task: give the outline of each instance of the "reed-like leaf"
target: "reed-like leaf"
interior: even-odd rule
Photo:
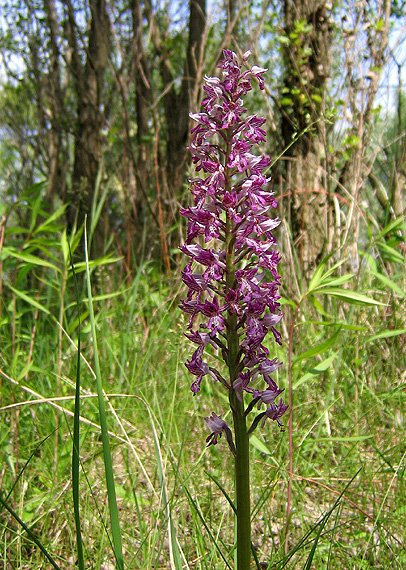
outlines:
[[[72,488],[77,550],[77,554],[79,570],[84,570],[85,566],[84,562],[83,545],[80,516],[79,493],[79,479],[80,457],[80,378],[81,349],[80,340],[81,332],[80,309],[80,303],[78,287],[76,275],[73,264],[72,252],[68,241],[70,259],[74,282],[78,319],[78,335],[77,356],[76,377],[75,396],[74,419],[73,439],[72,460]]]
[[[85,228],[85,251],[86,277],[89,309],[89,313],[92,335],[94,353],[96,382],[98,398],[98,405],[100,420],[104,462],[108,499],[114,554],[118,570],[124,570],[124,563],[122,551],[122,545],[120,525],[118,513],[112,461],[107,425],[103,390],[102,385],[96,330],[91,287],[90,270],[88,255],[87,233]]]

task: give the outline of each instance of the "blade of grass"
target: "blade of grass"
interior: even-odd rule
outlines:
[[[76,300],[78,317],[78,333],[77,356],[76,381],[75,394],[74,419],[72,458],[72,487],[74,514],[76,535],[77,554],[79,570],[84,570],[85,566],[84,562],[83,545],[80,516],[79,495],[80,443],[80,376],[81,348],[80,339],[81,333],[80,310],[80,303],[76,273],[74,269],[72,254],[69,241],[68,242],[70,261],[74,282]]]
[[[74,398],[72,396],[52,398],[46,398],[37,392],[18,382],[9,376],[0,368],[0,376],[25,392],[36,397],[37,401],[30,401],[17,403],[0,408],[1,410],[25,405],[29,405],[42,403],[46,403],[52,406],[52,407],[61,411],[68,416],[74,417],[74,413],[70,410],[56,403],[59,401],[70,400]],[[84,424],[92,426],[97,430],[101,430],[101,426],[85,417],[80,416],[80,421]],[[123,438],[111,431],[107,434],[120,442],[127,444],[128,442]],[[93,398],[98,396],[94,394],[90,394],[86,395],[82,395],[82,398]],[[112,396],[123,397],[123,394],[109,394],[108,397]],[[127,395],[124,397],[133,397]]]
[[[216,548],[224,562],[229,570],[232,570],[232,568],[222,552],[222,551],[218,544],[209,527],[206,522],[204,517],[196,503],[192,497],[187,487],[184,487],[184,490],[190,502],[201,521],[209,536],[212,542]]]
[[[59,566],[48,552],[46,549],[31,530],[18,515],[7,503],[0,495],[0,503],[18,523],[24,530],[31,539],[41,551],[47,559],[52,566],[57,570],[62,570]]]
[[[104,462],[108,499],[111,528],[116,565],[119,570],[124,570],[124,563],[122,551],[122,546],[121,533],[118,512],[113,470],[110,446],[108,433],[103,391],[101,377],[95,322],[93,307],[91,285],[89,263],[86,224],[85,227],[84,235],[85,241],[86,278],[89,308],[89,315],[92,335],[94,354],[96,380],[98,399]]]
[[[317,524],[320,525],[312,547],[303,570],[310,570],[314,555],[316,551],[319,539],[323,530],[331,515],[336,508],[340,503],[341,499],[345,492],[349,487],[362,469],[361,467],[348,483],[340,495],[335,502],[333,506],[323,517]]]
[[[45,438],[41,440],[29,457],[19,472],[11,488],[6,497],[5,501],[6,501],[10,498],[13,491],[24,472],[25,470],[28,466],[33,457],[35,457],[37,454],[42,445],[50,438],[54,435],[57,430],[53,430],[50,434],[48,434]]]
[[[7,286],[13,293],[24,301],[43,312],[50,315],[50,311],[45,307],[33,299],[28,295],[20,290],[16,289],[11,285],[7,283]]]
[[[328,519],[340,503],[341,499],[349,487],[363,468],[360,468],[347,484],[329,511],[316,523],[309,530],[289,552],[275,564],[275,570],[281,570],[286,567],[286,566],[293,556],[302,548],[306,547],[311,542],[313,542],[313,546],[311,552],[310,552],[303,570],[307,570],[311,568],[311,563],[322,531]],[[316,538],[312,541],[308,540],[311,535],[318,527],[319,529]]]
[[[405,459],[406,455],[406,451],[404,451],[398,466],[393,474],[386,491],[377,514],[375,518],[374,524],[369,534],[368,540],[364,548],[364,552],[363,552],[361,560],[364,561],[368,551],[369,545],[371,541],[378,526],[380,518],[390,492],[392,488]]]
[[[153,436],[156,456],[157,460],[158,474],[161,488],[162,496],[168,527],[168,538],[171,568],[175,570],[181,570],[184,568],[189,569],[188,565],[182,550],[177,540],[175,529],[173,521],[170,503],[167,490],[166,479],[162,455],[158,435],[156,431],[154,419],[149,406],[141,397],[140,399],[145,405],[149,415]]]
[[[143,264],[146,235],[146,223],[144,227],[142,239],[142,243],[141,258],[136,275],[130,290],[129,298],[132,298],[126,327],[122,342],[121,364],[120,369],[118,383],[118,391],[121,391],[121,388],[123,376],[123,372],[125,368],[125,363],[127,359],[127,347],[130,336],[130,329],[133,318],[136,300],[138,299],[137,295],[143,269]]]

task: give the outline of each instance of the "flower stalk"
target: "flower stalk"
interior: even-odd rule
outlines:
[[[264,88],[263,74],[266,70],[257,66],[249,67],[247,61],[251,52],[244,53],[240,62],[234,52],[224,49],[224,59],[218,64],[224,78],[204,77],[206,97],[202,103],[205,112],[190,114],[197,124],[192,130],[193,138],[190,148],[197,176],[190,180],[190,190],[194,198],[194,204],[180,211],[187,220],[187,239],[180,249],[191,259],[181,274],[188,289],[187,296],[179,305],[190,317],[186,335],[197,347],[186,366],[195,379],[190,389],[197,395],[204,375],[220,382],[228,391],[230,407],[233,416],[234,436],[227,422],[213,412],[205,421],[210,431],[206,441],[208,446],[217,444],[223,434],[235,461],[235,482],[237,570],[249,570],[251,558],[250,486],[249,481],[249,436],[259,424],[263,427],[267,418],[282,424],[280,419],[288,407],[281,401],[275,402],[281,391],[272,377],[281,365],[277,358],[272,359],[265,338],[270,331],[276,343],[281,344],[281,337],[275,326],[282,318],[278,290],[280,279],[276,269],[280,258],[272,231],[280,221],[269,216],[269,211],[277,206],[272,192],[267,189],[269,179],[264,174],[270,164],[269,156],[252,153],[253,149],[265,140],[264,119],[255,114],[246,116],[243,99],[252,88],[251,81],[258,81],[260,89]],[[225,378],[223,371],[209,365],[206,359],[212,350],[220,352],[228,372]],[[247,430],[247,417],[256,407],[259,411],[264,404],[266,409],[258,414]],[[247,398],[252,400],[246,405]]]

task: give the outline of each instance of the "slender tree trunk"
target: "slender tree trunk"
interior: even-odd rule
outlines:
[[[290,210],[291,228],[302,269],[308,270],[322,253],[328,240],[329,216],[329,202],[323,174],[325,142],[325,126],[321,119],[324,109],[326,84],[330,69],[330,48],[332,37],[332,27],[325,3],[319,0],[285,0],[283,5],[284,17],[284,30],[283,57],[285,68],[281,101],[282,116],[281,127],[283,148],[287,148],[297,138],[296,142],[289,148],[281,162],[284,181],[284,191],[290,195]]]
[[[143,212],[146,207],[143,200],[148,184],[148,176],[151,171],[151,156],[153,152],[153,147],[151,141],[151,136],[150,127],[148,123],[149,115],[149,107],[151,103],[151,83],[149,65],[144,47],[143,34],[143,21],[142,8],[140,0],[132,0],[131,3],[133,32],[134,36],[134,61],[135,101],[137,131],[136,136],[136,144],[137,180],[133,200],[135,207],[135,214],[139,220],[143,218]]]
[[[66,183],[65,176],[65,169],[62,164],[63,136],[62,122],[63,104],[59,59],[60,56],[57,41],[58,35],[58,22],[54,0],[44,0],[44,6],[47,17],[51,55],[49,73],[48,98],[51,127],[49,131],[48,158],[48,185],[46,198],[48,206],[52,209],[54,198],[59,195],[64,200]]]
[[[367,151],[375,124],[374,117],[374,106],[379,84],[381,70],[383,69],[389,55],[388,43],[390,23],[391,4],[390,0],[379,0],[372,5],[368,2],[354,3],[353,11],[345,21],[348,27],[345,31],[344,37],[345,43],[345,68],[347,87],[347,97],[352,118],[352,128],[349,134],[357,142],[351,150],[351,156],[345,163],[339,175],[339,186],[347,188],[352,197],[353,203],[357,203],[359,199],[364,186],[363,182],[367,177],[377,193],[376,196],[385,211],[393,207],[388,198],[385,188],[381,188],[371,171],[373,165],[367,157]],[[362,54],[353,38],[365,34],[365,42]],[[359,71],[364,65],[364,72],[361,77]],[[381,28],[377,32],[377,23]]]
[[[196,82],[198,78],[199,64],[201,60],[201,51],[206,19],[206,0],[190,0],[189,27],[189,33],[184,74],[181,84],[180,92],[178,94],[166,59],[161,58],[161,74],[165,84],[169,89],[164,102],[168,133],[167,138],[167,177],[170,189],[175,196],[178,192],[183,182],[188,156],[186,148],[189,137],[189,112],[191,108],[192,97]]]
[[[79,225],[83,222],[85,215],[90,212],[101,162],[101,149],[102,143],[101,132],[104,122],[104,116],[102,107],[104,79],[108,61],[110,24],[104,0],[90,0],[91,22],[85,64],[83,65],[79,55],[76,34],[76,25],[73,7],[70,0],[65,0],[68,11],[68,40],[72,51],[71,68],[75,83],[77,102],[77,121],[75,131],[75,141],[74,162],[68,214],[68,225],[72,227],[76,218]]]

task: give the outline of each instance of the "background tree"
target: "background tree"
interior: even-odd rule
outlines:
[[[300,1],[286,0],[283,4],[283,34],[280,38],[282,45],[284,71],[282,77],[281,96],[279,100],[281,117],[282,150],[288,148],[281,163],[284,192],[288,193],[290,206],[288,212],[293,239],[297,246],[301,266],[308,268],[325,252],[328,239],[328,230],[331,225],[330,214],[331,201],[323,190],[326,186],[325,165],[328,125],[324,119],[329,105],[327,84],[331,71],[331,52],[333,32],[332,6],[321,0],[306,0]]]
[[[68,219],[68,227],[72,227],[77,216],[79,226],[84,220],[84,215],[90,212],[93,198],[101,165],[102,140],[101,133],[104,126],[104,118],[103,109],[105,105],[104,94],[104,84],[110,49],[109,43],[110,31],[110,22],[104,0],[90,0],[89,5],[90,15],[83,10],[75,10],[70,0],[64,0],[64,6],[66,13],[65,25],[69,59],[68,71],[72,78],[75,92],[76,112],[76,119],[74,129],[74,160],[70,190],[68,194],[69,206],[67,213]],[[88,34],[84,38],[77,21],[78,17],[84,17],[87,22]],[[78,45],[84,41],[81,49]]]
[[[170,268],[171,248],[180,242],[179,205],[183,200],[188,163],[189,110],[197,110],[203,75],[217,73],[216,66],[224,46],[242,51],[252,48],[259,64],[269,67],[266,95],[254,101],[268,116],[268,152],[277,159],[272,171],[272,186],[281,195],[280,210],[295,244],[298,266],[306,272],[319,258],[346,241],[336,224],[340,216],[350,216],[358,203],[377,195],[373,164],[377,151],[370,150],[371,134],[382,115],[375,102],[387,68],[400,49],[400,40],[391,51],[389,39],[391,21],[395,29],[404,8],[387,0],[378,0],[374,3],[343,1],[334,4],[313,0],[274,2],[246,6],[233,0],[207,14],[205,0],[158,5],[138,0],[75,2],[68,0],[26,0],[22,5],[14,0],[1,0],[3,29],[0,38],[3,67],[1,125],[3,136],[0,169],[4,194],[17,195],[34,181],[47,180],[43,206],[50,212],[60,203],[69,203],[67,218],[68,226],[97,210],[104,222],[98,226],[98,251],[112,241],[125,256],[127,271],[140,249],[145,226],[150,254]],[[403,207],[399,184],[388,193],[399,214]]]

